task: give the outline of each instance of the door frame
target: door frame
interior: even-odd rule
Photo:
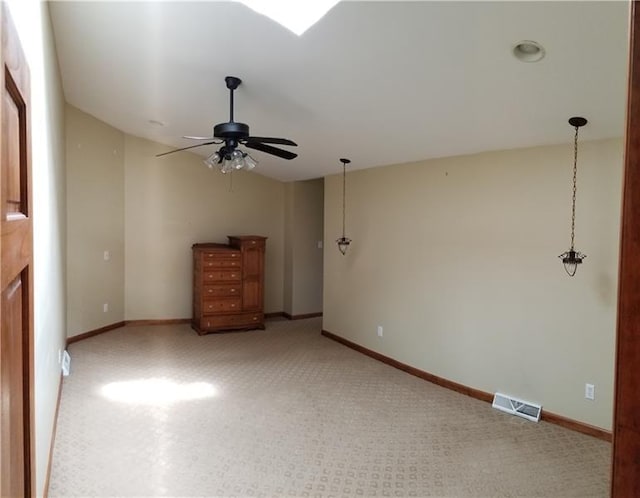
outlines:
[[[640,319],[640,249],[640,7],[636,1],[632,1],[630,7],[628,92],[625,141],[624,179],[621,218],[617,337],[616,354],[611,489],[611,497],[621,497],[634,496],[640,486],[640,419],[637,415],[640,408]]]

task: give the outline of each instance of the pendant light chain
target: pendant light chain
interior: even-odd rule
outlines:
[[[571,243],[570,248],[573,252],[574,248],[575,224],[576,201],[577,181],[577,158],[578,148],[577,144],[578,140],[578,132],[579,128],[577,125],[575,128],[574,145],[574,155],[573,178],[572,205],[571,232]]]
[[[343,163],[343,208],[342,212],[343,216],[343,227],[342,234],[343,240],[345,237],[345,231],[346,209],[346,163]]]

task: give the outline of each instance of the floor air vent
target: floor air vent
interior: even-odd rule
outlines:
[[[541,406],[530,402],[521,400],[501,393],[495,393],[492,405],[495,408],[504,412],[519,416],[535,422],[539,421],[541,413]]]

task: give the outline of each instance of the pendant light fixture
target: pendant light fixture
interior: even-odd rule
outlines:
[[[340,160],[343,165],[343,194],[342,217],[342,236],[336,240],[339,250],[344,256],[351,242],[351,239],[347,238],[345,234],[345,227],[346,205],[346,165],[352,162],[348,159],[342,158]]]
[[[575,250],[574,245],[575,221],[576,189],[577,167],[578,137],[578,129],[588,123],[584,117],[573,117],[569,119],[569,124],[575,128],[574,143],[573,185],[572,196],[571,236],[571,242],[570,249],[559,256],[562,260],[565,269],[568,275],[573,277],[576,273],[577,267],[587,256]]]

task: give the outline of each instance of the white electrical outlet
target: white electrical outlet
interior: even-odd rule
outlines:
[[[377,333],[378,337],[383,337],[383,327],[380,325],[378,325],[377,328]]]
[[[318,241],[317,243],[317,247],[318,249],[322,249],[323,247],[323,241]]]
[[[585,384],[585,398],[590,400],[594,400],[595,398],[595,386],[592,384],[587,384],[589,383]]]
[[[109,307],[108,303],[104,303],[103,306],[103,312],[108,312]]]
[[[105,250],[103,254],[103,257],[104,261],[109,261],[110,259],[110,251],[106,250]]]
[[[69,354],[65,349],[62,354],[62,362],[61,367],[63,375],[64,376],[68,376],[70,372],[70,365],[71,359]]]

